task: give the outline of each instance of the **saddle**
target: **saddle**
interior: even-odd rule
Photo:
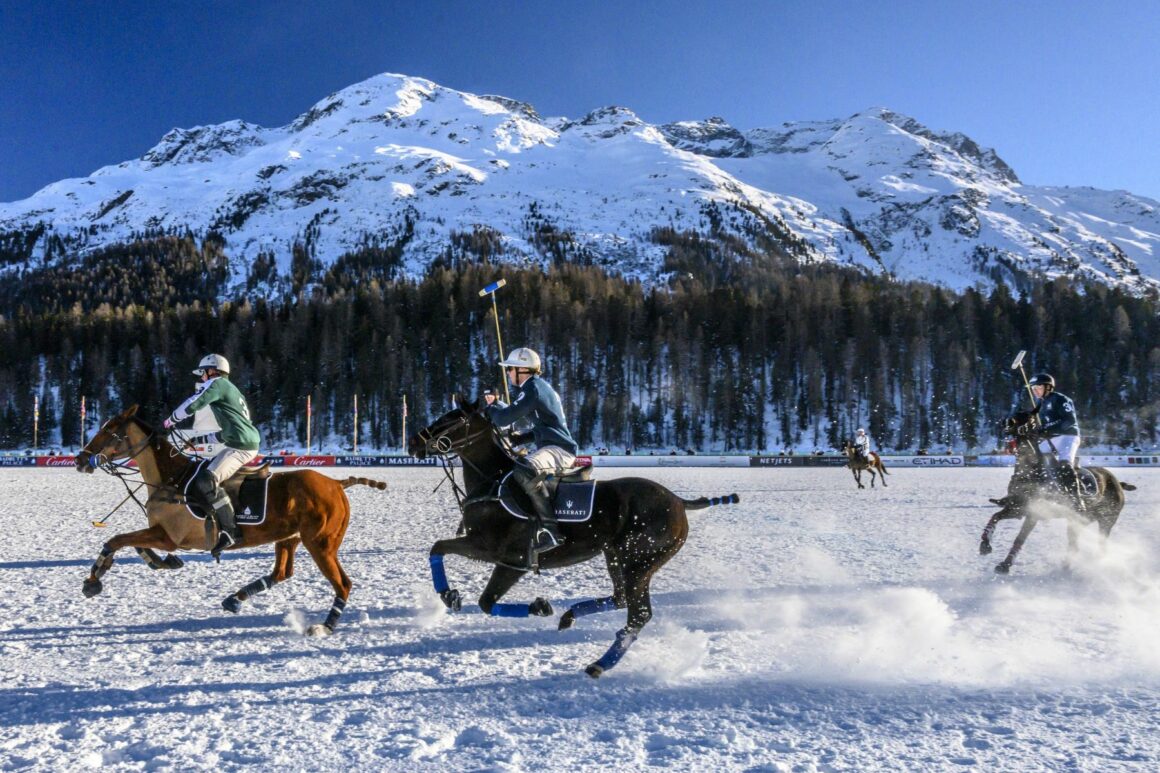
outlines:
[[[242,467],[223,483],[222,487],[230,498],[238,525],[256,525],[264,522],[269,481],[272,474],[270,469],[271,463],[267,462],[255,468]],[[190,466],[176,485],[182,493],[187,510],[197,519],[204,520],[208,515],[200,503],[189,498],[188,491],[189,485],[209,460],[201,460]]]
[[[558,476],[548,476],[544,481],[549,500],[552,504],[556,518],[561,523],[578,523],[590,520],[593,510],[596,481],[591,480],[592,465],[586,465],[581,467],[576,467]],[[471,498],[465,502],[464,506],[480,501],[498,501],[512,516],[524,520],[531,520],[535,518],[527,495],[521,487],[511,480],[511,472],[496,483],[488,494]]]

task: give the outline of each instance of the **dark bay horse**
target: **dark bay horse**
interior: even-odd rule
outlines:
[[[687,511],[738,501],[736,494],[716,499],[685,500],[657,483],[637,477],[596,482],[591,518],[582,522],[562,522],[559,527],[566,540],[562,546],[541,555],[540,568],[558,569],[604,555],[613,586],[612,596],[578,602],[560,617],[558,630],[570,628],[577,618],[598,612],[627,608],[627,621],[606,653],[586,668],[586,673],[595,678],[616,665],[652,616],[649,584],[654,574],[681,549],[688,535]],[[539,597],[529,604],[497,603],[527,571],[527,548],[530,536],[529,522],[512,517],[494,495],[497,484],[514,466],[499,430],[481,413],[479,402],[458,401],[459,406],[409,438],[407,451],[419,458],[438,456],[448,465],[450,457],[459,456],[463,467],[463,489],[455,488],[462,510],[461,536],[436,542],[429,551],[434,586],[449,609],[458,610],[462,604],[459,591],[451,588],[446,578],[443,556],[452,554],[496,565],[478,603],[483,611],[492,615],[518,617],[551,615],[553,611],[547,600]],[[445,473],[454,480],[452,470],[445,466]]]
[[[183,455],[165,436],[137,416],[136,404],[105,423],[75,459],[77,471],[91,473],[100,468],[123,479],[132,472],[128,464],[132,459],[149,493],[144,506],[149,528],[116,535],[105,543],[82,588],[86,598],[98,595],[103,589],[101,578],[113,563],[116,551],[133,546],[152,568],[180,569],[182,561],[172,554],[161,560],[153,551],[206,550],[207,524],[189,512],[180,483],[199,460]],[[265,468],[255,472],[240,472],[222,485],[233,498],[246,475],[269,476],[265,520],[258,524],[241,526],[242,537],[230,550],[274,542],[275,560],[273,571],[222,600],[223,609],[237,613],[245,600],[293,576],[294,553],[301,542],[335,591],[334,602],[324,623],[309,627],[308,635],[328,635],[335,629],[353,585],[336,557],[349,523],[350,505],[344,489],[359,483],[385,490],[386,483],[353,477],[338,481],[308,469],[270,475]]]
[[[887,486],[885,478],[888,473],[879,455],[871,450],[869,459],[864,458],[857,453],[855,446],[847,441],[843,441],[842,449],[847,457],[847,466],[851,471],[859,488],[865,488],[861,480],[862,471],[868,471],[870,475],[871,486],[873,489],[876,476],[881,475],[883,487]]]
[[[1101,541],[1106,539],[1119,517],[1125,502],[1124,492],[1134,490],[1136,486],[1121,482],[1109,470],[1099,467],[1084,468],[1094,479],[1093,489],[1083,492],[1084,510],[1078,511],[1070,495],[1063,490],[1054,471],[1055,459],[1039,450],[1039,439],[1030,424],[1035,412],[1019,412],[1006,421],[1005,431],[1015,439],[1016,465],[1005,498],[990,500],[1003,508],[990,517],[983,531],[979,549],[981,556],[992,553],[991,537],[1000,520],[1023,518],[1023,524],[1006,558],[994,567],[997,573],[1007,574],[1028,537],[1039,521],[1060,517],[1068,517],[1068,554],[1076,552],[1080,528],[1094,522],[1098,524]]]

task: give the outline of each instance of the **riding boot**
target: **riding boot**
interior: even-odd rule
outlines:
[[[224,491],[219,489],[220,494],[213,502],[214,517],[218,524],[219,534],[217,541],[210,553],[215,560],[220,562],[220,555],[222,551],[238,542],[241,536],[240,529],[237,524],[233,507],[228,497]]]
[[[559,530],[553,507],[542,484],[541,484],[536,492],[528,492],[539,523],[533,541],[533,548],[536,553],[546,552],[560,546],[565,541]]]
[[[513,476],[529,497],[536,519],[536,526],[532,538],[530,548],[534,565],[536,555],[554,549],[565,542],[559,531],[558,523],[543,483],[544,475],[534,468],[523,464],[517,464]]]
[[[1067,462],[1061,462],[1057,470],[1058,480],[1063,491],[1069,495],[1077,512],[1082,513],[1086,511],[1086,505],[1081,494],[1079,480],[1077,472],[1073,465]]]

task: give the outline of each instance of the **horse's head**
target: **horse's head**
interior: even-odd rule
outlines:
[[[142,428],[140,420],[136,417],[138,406],[134,405],[105,422],[97,433],[75,457],[76,469],[81,472],[91,473],[101,466],[124,459],[131,458],[141,451],[143,446],[142,441],[132,439],[133,427],[136,426],[138,435],[144,432],[147,436],[152,432]]]
[[[457,395],[454,398],[457,407],[442,416],[410,437],[407,443],[408,454],[421,459],[431,456],[446,456],[460,453],[465,449],[490,436],[493,426],[481,410],[480,400],[470,402]]]

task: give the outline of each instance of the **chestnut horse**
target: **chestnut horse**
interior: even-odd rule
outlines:
[[[91,473],[98,468],[123,479],[132,472],[128,462],[134,461],[149,494],[144,506],[149,528],[116,535],[104,544],[82,588],[85,597],[94,597],[103,590],[101,579],[114,562],[114,554],[124,547],[135,547],[151,567],[175,569],[183,563],[174,555],[159,560],[153,550],[206,550],[208,524],[190,513],[180,484],[199,460],[182,454],[166,437],[137,416],[136,404],[106,422],[75,459],[77,471]],[[293,558],[299,543],[303,544],[334,590],[334,602],[324,623],[311,626],[307,632],[311,636],[332,634],[345,606],[353,585],[336,557],[349,523],[350,505],[344,489],[359,483],[385,490],[386,483],[354,477],[339,481],[307,469],[269,475],[268,468],[240,472],[222,485],[233,497],[245,475],[269,476],[265,520],[257,525],[241,525],[242,538],[228,550],[274,542],[275,558],[273,571],[222,600],[222,608],[237,613],[243,601],[293,576]]]
[[[585,672],[594,679],[617,664],[652,615],[650,585],[653,575],[681,549],[689,533],[686,511],[739,501],[736,494],[715,498],[684,499],[657,483],[639,477],[596,482],[590,518],[579,522],[561,522],[559,528],[567,541],[543,555],[538,566],[547,569],[563,568],[603,554],[614,588],[611,596],[574,603],[560,618],[559,630],[570,628],[578,617],[627,607],[627,621],[604,656],[587,667]],[[514,462],[499,431],[481,411],[479,403],[459,401],[459,406],[408,439],[408,452],[417,457],[440,456],[454,485],[462,514],[460,537],[437,541],[429,551],[433,583],[445,605],[453,611],[461,608],[460,591],[451,588],[445,575],[443,555],[452,554],[496,565],[478,603],[485,614],[514,617],[547,616],[554,613],[547,599],[537,598],[530,604],[497,603],[528,572],[527,551],[530,535],[529,521],[514,518],[499,501],[496,491],[500,481],[513,469]],[[454,455],[463,460],[463,489],[459,488],[448,465]]]
[[[1039,439],[1030,423],[1035,411],[1015,413],[1005,424],[1005,431],[1013,436],[1016,449],[1016,464],[1005,498],[990,500],[1003,508],[990,518],[984,529],[979,548],[981,556],[992,553],[991,537],[998,522],[1007,519],[1023,518],[1023,524],[1006,558],[995,567],[996,573],[1007,574],[1029,535],[1041,519],[1068,517],[1068,552],[1072,555],[1077,549],[1079,528],[1094,522],[1098,524],[1101,542],[1106,540],[1119,517],[1125,502],[1124,492],[1134,490],[1136,486],[1121,482],[1109,470],[1099,467],[1084,468],[1094,478],[1094,490],[1081,494],[1085,506],[1083,511],[1077,511],[1071,496],[1062,489],[1053,468],[1056,460],[1039,450]]]
[[[862,458],[857,452],[855,446],[847,441],[843,441],[842,449],[847,457],[847,467],[851,470],[859,489],[865,488],[861,480],[861,474],[864,470],[870,473],[871,486],[873,489],[876,476],[881,474],[883,487],[887,486],[885,478],[888,473],[880,457],[876,452],[870,451],[870,459]]]

